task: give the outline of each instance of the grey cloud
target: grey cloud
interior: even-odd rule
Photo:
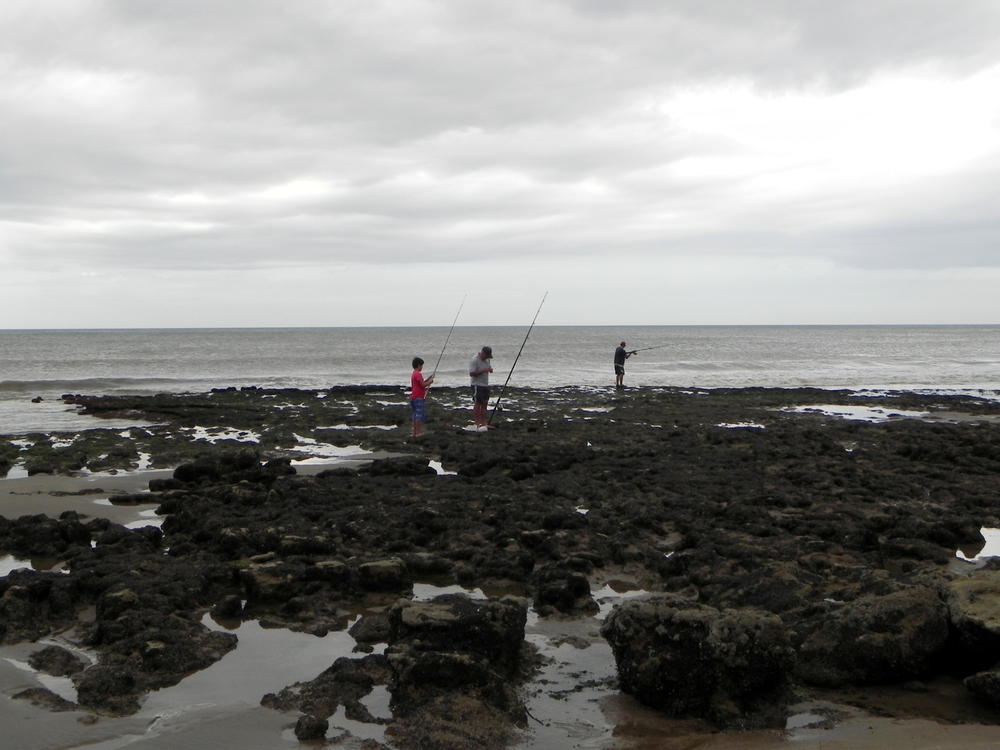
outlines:
[[[232,117],[268,111],[281,114],[290,123],[329,120],[358,128],[354,137],[420,137],[443,127],[504,126],[528,120],[573,118],[634,91],[712,77],[749,77],[762,87],[857,79],[880,67],[936,60],[963,67],[989,63],[997,55],[1000,8],[993,2],[940,3],[935,0],[856,1],[838,2],[795,0],[747,3],[743,0],[667,2],[483,2],[477,3],[177,2],[165,3],[124,0],[111,3],[73,5],[84,12],[59,24],[33,10],[10,24],[5,46],[30,62],[144,72],[167,81],[177,77],[199,94],[209,113],[221,108]]]
[[[996,64],[1000,51],[1000,7],[994,2],[941,3],[937,0],[626,1],[387,2],[119,0],[72,3],[13,2],[0,11],[0,104],[6,112],[0,154],[0,207],[6,220],[40,227],[36,241],[7,250],[22,258],[61,257],[148,267],[198,268],[315,262],[324,259],[406,260],[414,247],[433,259],[451,261],[507,254],[599,252],[608,247],[673,251],[830,252],[858,262],[873,255],[854,248],[875,243],[886,248],[882,262],[926,263],[947,233],[968,243],[965,261],[996,261],[997,231],[970,189],[968,232],[941,219],[930,232],[896,225],[805,238],[766,227],[711,228],[693,234],[662,217],[672,209],[727,200],[726,185],[682,185],[649,179],[648,172],[721,145],[670,130],[669,118],[643,112],[675,89],[740,79],[763,91],[846,88],[882,70],[928,63],[963,74]],[[254,198],[262,190],[301,178],[331,182],[332,192],[282,202]],[[74,221],[92,226],[75,234],[59,228]]]

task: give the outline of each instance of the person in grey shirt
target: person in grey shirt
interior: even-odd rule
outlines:
[[[483,346],[480,352],[469,363],[469,374],[471,382],[474,406],[473,410],[474,422],[478,428],[488,428],[487,408],[490,395],[489,382],[489,374],[494,371],[490,363],[492,356],[492,349],[488,346]]]

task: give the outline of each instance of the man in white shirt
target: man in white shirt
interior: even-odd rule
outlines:
[[[475,425],[479,428],[486,428],[488,424],[487,409],[490,395],[489,382],[489,374],[493,372],[490,362],[492,355],[492,349],[488,346],[483,346],[480,352],[469,363],[469,374],[472,386],[474,406],[473,413]]]

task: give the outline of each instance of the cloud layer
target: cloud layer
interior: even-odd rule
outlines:
[[[244,320],[253,325],[343,324],[359,289],[336,288],[347,280],[368,279],[369,324],[422,322],[390,299],[473,291],[486,278],[492,294],[535,296],[542,287],[565,299],[561,322],[616,323],[627,308],[630,322],[934,322],[866,298],[867,320],[850,320],[765,299],[768,290],[813,283],[835,295],[851,274],[933,274],[945,299],[939,322],[999,322],[996,308],[970,296],[1000,263],[1000,223],[994,203],[1000,167],[1000,5],[986,0],[944,5],[936,0],[778,1],[620,0],[265,2],[10,0],[0,7],[0,252],[10,293],[0,305],[0,327],[72,325],[99,276],[161,296],[165,309],[153,316],[99,315],[86,325],[189,325],[181,306],[208,324],[230,324],[224,306],[204,303],[206,288],[231,301],[242,282],[273,301]],[[620,300],[639,276],[657,275],[662,288],[681,268],[691,287],[718,291],[716,314],[689,319],[698,306],[667,310],[652,302],[628,305],[574,303],[595,287]],[[758,303],[749,310],[726,303],[724,279],[735,261]],[[23,305],[48,298],[53,288],[66,289],[44,312]],[[327,300],[290,315],[304,292]]]

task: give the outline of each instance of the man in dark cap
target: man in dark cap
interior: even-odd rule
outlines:
[[[614,367],[616,378],[616,387],[623,388],[623,380],[625,372],[625,360],[636,353],[633,351],[630,352],[626,350],[626,342],[622,341],[615,351],[614,358]]]
[[[488,425],[487,408],[490,395],[489,382],[489,374],[494,371],[490,363],[492,356],[492,349],[488,346],[483,346],[480,352],[469,363],[469,373],[473,394],[474,407],[473,411],[474,421],[478,429],[487,429]]]

